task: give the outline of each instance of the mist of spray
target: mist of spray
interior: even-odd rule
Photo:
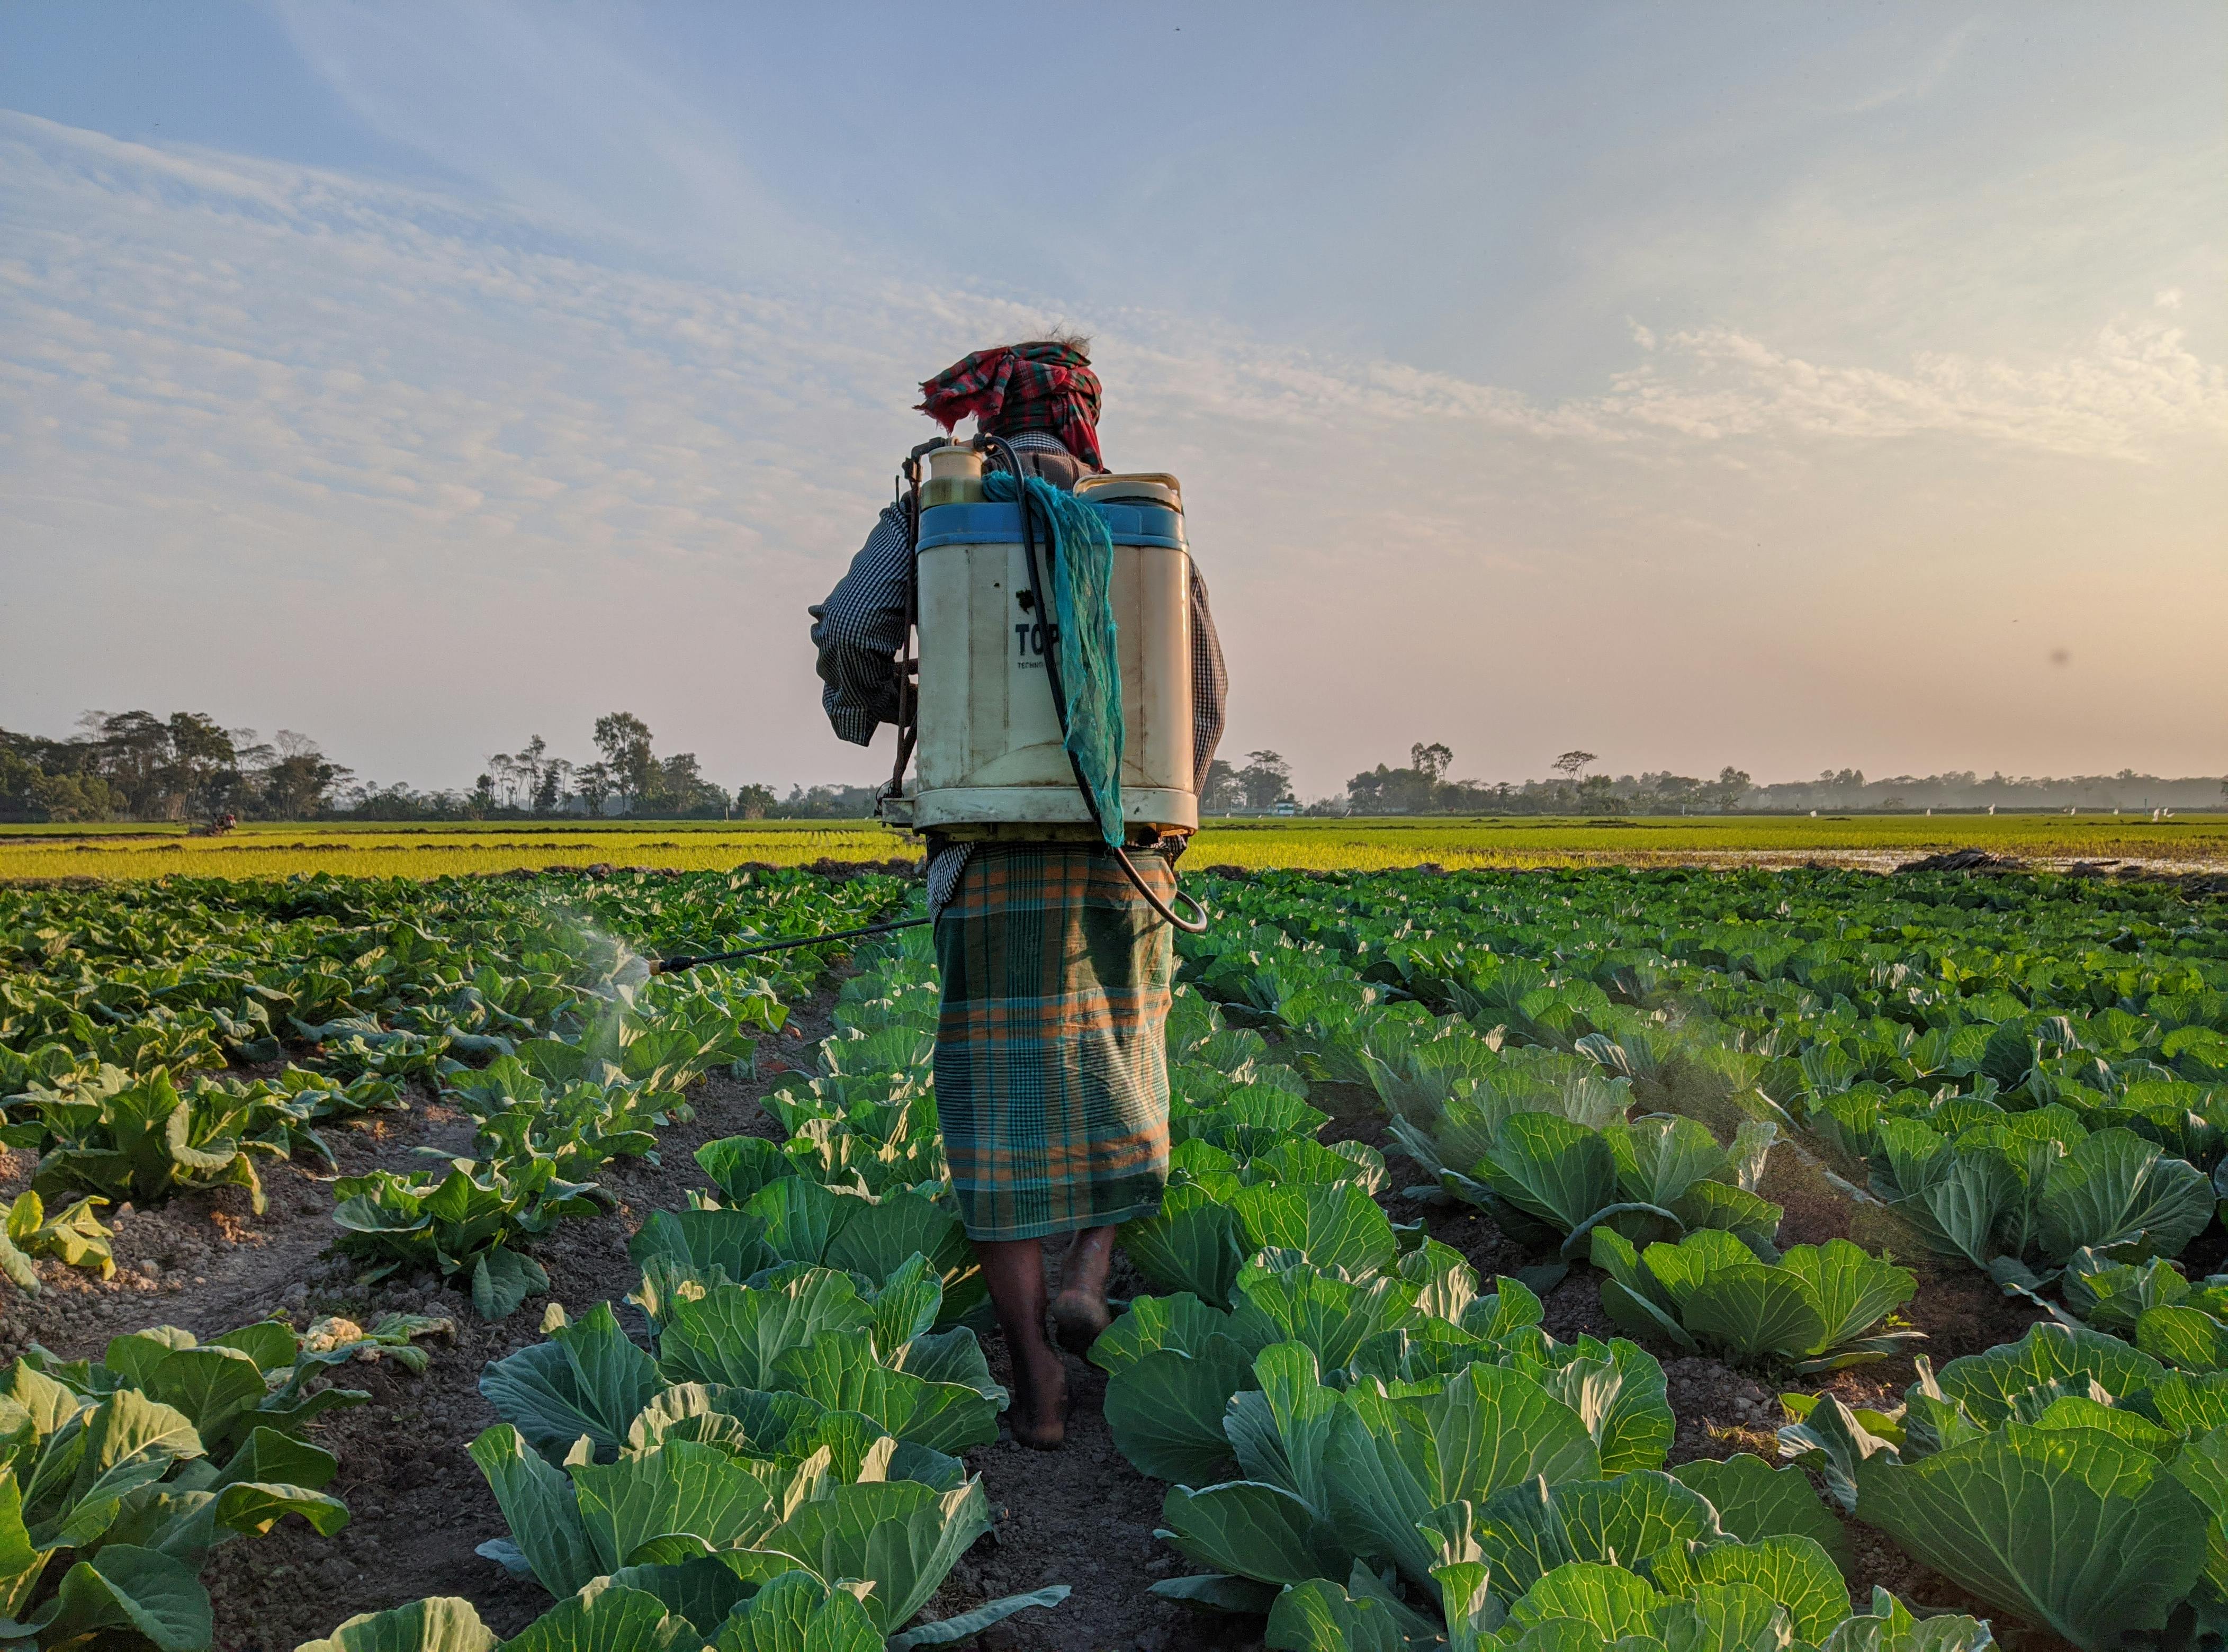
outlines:
[[[571,937],[591,965],[596,990],[631,1005],[637,991],[652,978],[648,959],[625,942],[576,912],[562,908],[549,908],[546,913],[552,925]]]

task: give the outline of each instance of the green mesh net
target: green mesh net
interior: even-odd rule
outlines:
[[[1122,688],[1111,592],[1114,547],[1104,521],[1092,507],[1035,477],[1021,479],[1039,536],[1039,571],[1052,586],[1058,636],[1055,656],[1066,704],[1066,748],[1095,804],[1102,834],[1108,844],[1120,846],[1124,841],[1120,775],[1124,743]],[[983,477],[986,498],[1009,502],[1016,497],[1016,477],[995,471]]]

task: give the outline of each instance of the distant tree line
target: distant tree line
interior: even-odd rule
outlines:
[[[590,736],[598,760],[579,764],[553,753],[543,737],[536,733],[515,753],[494,753],[470,793],[415,791],[406,786],[361,790],[343,798],[337,810],[362,818],[399,819],[462,818],[492,819],[568,815],[643,818],[857,818],[872,814],[877,791],[868,786],[792,787],[786,799],[763,783],[746,783],[730,791],[702,773],[699,759],[692,752],[658,756],[650,727],[632,712],[616,711],[597,718]]]
[[[1999,772],[1984,777],[1972,771],[1868,778],[1860,770],[1823,771],[1815,780],[1776,783],[1757,788],[1745,806],[1764,810],[1862,809],[1897,811],[1926,809],[2216,808],[2228,795],[2228,779],[2208,777],[2161,777],[2124,769],[2111,776],[2009,777]]]
[[[876,788],[848,785],[791,786],[785,797],[765,784],[747,783],[730,791],[706,777],[693,752],[658,755],[650,727],[634,713],[615,711],[597,719],[590,734],[595,761],[576,762],[554,752],[545,737],[535,733],[517,752],[490,754],[471,789],[420,791],[405,784],[372,784],[324,756],[314,740],[287,729],[265,742],[253,728],[225,728],[204,713],[86,712],[71,738],[51,739],[0,729],[0,822],[207,821],[228,813],[244,819],[349,818],[396,822],[574,816],[656,818],[858,818],[873,813]]]
[[[743,818],[856,819],[872,815],[880,790],[877,786],[842,785],[816,785],[808,790],[793,784],[786,798],[778,797],[772,788],[764,785],[746,786],[738,790],[735,813]]]
[[[224,728],[207,714],[180,711],[163,719],[144,710],[117,714],[89,710],[80,718],[77,735],[56,740],[0,729],[0,820],[37,822],[203,819],[227,812],[246,818],[305,818],[325,811],[352,772],[326,758],[312,739],[282,729],[267,743],[252,728]]]
[[[2204,777],[2168,778],[2124,770],[2113,776],[2041,778],[1960,772],[1870,779],[1857,770],[1825,771],[1815,780],[1758,784],[1743,770],[1725,765],[1713,781],[1666,771],[1620,775],[1591,772],[1597,755],[1577,748],[1562,753],[1549,765],[1553,778],[1496,783],[1449,778],[1454,754],[1444,743],[1416,743],[1405,767],[1380,765],[1349,779],[1343,797],[1309,804],[1308,814],[1617,815],[1870,810],[1900,812],[1928,809],[2204,808],[2228,799],[2228,779]]]
[[[538,733],[515,752],[491,754],[469,792],[362,783],[305,735],[282,729],[266,742],[252,728],[225,728],[203,713],[86,712],[74,735],[57,740],[0,730],[0,822],[197,821],[227,813],[246,819],[306,819],[326,816],[394,821],[545,817],[859,819],[873,813],[876,787],[851,785],[791,786],[785,797],[762,782],[727,790],[705,776],[694,752],[658,756],[647,723],[621,710],[597,718],[590,733],[596,760],[579,764],[555,753]],[[1726,765],[1714,780],[1661,771],[1618,776],[1592,772],[1597,754],[1575,748],[1554,759],[1547,778],[1494,783],[1449,778],[1455,755],[1446,744],[1417,742],[1403,767],[1380,764],[1350,778],[1342,795],[1299,805],[1288,759],[1271,749],[1246,752],[1243,765],[1214,760],[1201,799],[1201,813],[1594,815],[1925,809],[2206,808],[2228,798],[2228,780],[2119,773],[2056,778],[1962,772],[1870,778],[1858,770],[1824,771],[1814,780],[1757,784],[1746,772]]]

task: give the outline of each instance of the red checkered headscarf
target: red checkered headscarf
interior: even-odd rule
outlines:
[[[1095,432],[1101,400],[1101,386],[1083,353],[1066,344],[1040,341],[972,353],[921,386],[925,398],[919,407],[950,432],[960,419],[973,414],[985,432],[1007,436],[1026,430],[1047,430],[1072,454],[1096,470],[1104,468]]]

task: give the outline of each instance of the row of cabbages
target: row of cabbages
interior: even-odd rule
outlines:
[[[445,1063],[438,1080],[442,1096],[477,1122],[471,1153],[439,1169],[406,1173],[379,1170],[339,1181],[335,1219],[345,1231],[337,1248],[363,1263],[366,1283],[395,1271],[434,1270],[467,1289],[483,1317],[502,1318],[548,1285],[528,1246],[569,1218],[599,1213],[610,1202],[591,1177],[611,1158],[639,1156],[656,1163],[656,1130],[692,1116],[682,1092],[714,1068],[748,1071],[757,1034],[778,1032],[788,1016],[779,992],[804,986],[803,976],[687,975],[643,978],[632,955],[566,906],[548,914],[551,925],[584,948],[601,977],[565,1001],[549,1036],[509,1038],[482,1067]],[[622,928],[641,946],[663,954],[704,945],[713,935],[736,938],[835,929],[880,914],[900,885],[887,878],[837,883],[760,874],[592,884],[568,895],[590,903],[587,917]],[[552,980],[550,987],[579,986],[577,976]]]
[[[2193,1285],[2165,1261],[2210,1222],[2223,1097],[2202,1080],[2228,1006],[2228,926],[2169,895],[2031,880],[1975,899],[1966,886],[1794,874],[1719,880],[1600,873],[1575,876],[1270,877],[1219,891],[1227,920],[1217,936],[1186,944],[1186,973],[1239,1013],[1276,1024],[1312,1078],[1373,1087],[1405,1152],[1435,1175],[1434,1193],[1489,1208],[1509,1235],[1602,1270],[1604,1306],[1636,1336],[1814,1371],[1885,1355],[1915,1337],[1892,1316],[1916,1286],[1911,1274],[1843,1241],[1777,1252],[1778,1212],[1755,1194],[1773,1130],[1796,1130],[1828,1161],[1849,1148],[1873,1156],[1870,1194],[1918,1243],[1984,1266],[2065,1321],[1935,1374],[1923,1359],[1905,1405],[1885,1416],[1791,1393],[1783,1450],[1823,1470],[1836,1502],[1982,1599],[2090,1647],[2228,1626],[2228,1486],[2218,1472],[2228,1421],[2228,1280]],[[1636,1101],[1715,1118],[1730,1143],[1693,1118],[1634,1113]],[[1350,1458],[1328,1482],[1340,1495],[1358,1483]],[[2136,1349],[2081,1324],[2131,1331]]]
[[[982,1489],[958,1454],[994,1440],[1007,1395],[992,1380],[971,1323],[987,1303],[978,1271],[947,1194],[925,1058],[936,1003],[932,968],[919,943],[883,949],[846,987],[816,1076],[792,1075],[770,1099],[788,1138],[730,1137],[707,1144],[696,1158],[718,1190],[647,1220],[630,1246],[642,1284],[623,1308],[602,1303],[574,1320],[553,1305],[544,1341],[487,1367],[481,1390],[503,1419],[471,1445],[510,1530],[480,1553],[547,1590],[557,1604],[505,1646],[540,1652],[596,1646],[753,1652],[875,1652],[959,1642],[1020,1610],[1058,1604],[1064,1585],[989,1602],[958,1615],[913,1623],[962,1553],[992,1525]],[[336,1652],[482,1652],[498,1644],[467,1602],[443,1598],[351,1620],[314,1647]]]
[[[729,874],[678,880],[445,880],[300,879],[271,883],[179,880],[80,891],[0,891],[0,1143],[38,1156],[33,1186],[0,1226],[0,1269],[24,1290],[39,1289],[35,1258],[111,1271],[110,1235],[96,1213],[126,1200],[144,1207],[184,1189],[242,1184],[263,1211],[259,1162],[300,1153],[336,1168],[320,1125],[404,1108],[408,1080],[438,1088],[478,1124],[471,1154],[443,1169],[345,1177],[337,1190],[343,1250],[365,1262],[367,1280],[400,1269],[433,1268],[470,1290],[482,1314],[499,1317],[547,1283],[525,1246],[566,1217],[598,1208],[593,1169],[613,1156],[650,1152],[682,1087],[705,1069],[747,1059],[752,1034],[778,1028],[778,973],[732,988],[680,978],[634,982],[627,951],[605,937],[605,924],[663,951],[700,948],[742,929],[781,933],[836,927],[880,911],[902,887],[887,877],[834,883],[801,874]],[[242,1078],[228,1065],[289,1060],[275,1077]]]
[[[1540,1298],[1519,1279],[1501,1277],[1488,1292],[1458,1253],[1391,1222],[1373,1197],[1386,1181],[1382,1158],[1365,1145],[1316,1140],[1328,1116],[1305,1104],[1296,1076],[1271,1064],[1258,1034],[1229,1028],[1198,997],[1183,995],[1174,1019],[1175,1183],[1162,1214],[1124,1230],[1124,1247],[1149,1281],[1173,1294],[1138,1297],[1092,1349],[1111,1375],[1106,1405],[1117,1443],[1143,1471],[1170,1481],[1164,1536],[1208,1572],[1156,1585],[1156,1591],[1210,1607],[1267,1613],[1269,1645],[1317,1652],[1449,1643],[1457,1648],[1693,1647],[1978,1648],[1989,1635],[1971,1619],[1918,1623],[1886,1596],[1856,1615],[1837,1564],[1841,1530],[1799,1468],[1776,1469],[1754,1456],[1662,1470],[1674,1426],[1660,1364],[1631,1341],[1557,1341],[1542,1330]]]

